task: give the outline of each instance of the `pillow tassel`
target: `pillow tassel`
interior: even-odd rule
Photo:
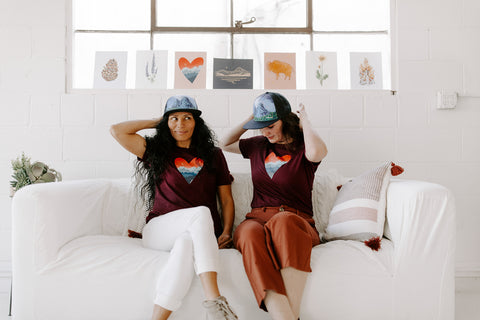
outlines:
[[[399,175],[404,172],[404,169],[401,167],[392,162],[392,166],[391,171],[392,176],[396,176]]]
[[[372,237],[371,239],[364,241],[365,245],[371,248],[372,250],[377,251],[381,248],[381,238],[377,236],[378,237]]]
[[[139,233],[135,231],[128,229],[128,237],[133,238],[140,238],[141,240],[142,236],[142,233]]]

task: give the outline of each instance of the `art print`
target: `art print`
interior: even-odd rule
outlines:
[[[184,89],[189,88],[202,89],[206,88],[206,52],[175,52],[175,76],[174,87],[178,89]]]
[[[168,51],[164,50],[160,51],[137,51],[136,58],[136,83],[135,87],[140,89],[147,88],[166,88],[167,86]]]
[[[94,84],[94,88],[109,88],[124,89],[126,86],[127,51],[114,51],[110,52],[104,51],[97,51],[95,55]]]
[[[382,89],[382,61],[380,52],[350,52],[351,89]]]
[[[296,53],[264,53],[264,89],[296,89]]]
[[[337,89],[338,87],[337,55],[335,52],[324,52],[306,51],[306,89]]]
[[[226,59],[214,58],[213,85],[213,89],[253,89],[253,59]]]

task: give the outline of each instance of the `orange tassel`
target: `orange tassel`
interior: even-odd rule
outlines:
[[[399,175],[404,172],[404,169],[401,167],[392,162],[391,165],[392,165],[391,172],[392,176],[396,176]]]
[[[371,239],[364,241],[365,245],[371,248],[372,250],[377,251],[381,248],[381,238],[379,237],[372,237]]]

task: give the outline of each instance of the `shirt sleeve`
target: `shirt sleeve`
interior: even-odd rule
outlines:
[[[306,168],[310,168],[311,172],[314,174],[317,169],[322,161],[322,160],[318,162],[312,162],[306,158],[305,151],[305,147],[303,147],[302,154],[302,160],[306,167]]]
[[[217,186],[224,185],[229,185],[233,182],[233,177],[230,173],[227,162],[221,149],[217,149],[216,156],[215,154],[216,170],[216,184]]]
[[[239,142],[239,147],[242,155],[245,159],[249,159],[250,158],[253,151],[255,151],[260,143],[264,142],[265,138],[262,136],[258,136],[254,137],[245,139],[240,139]]]

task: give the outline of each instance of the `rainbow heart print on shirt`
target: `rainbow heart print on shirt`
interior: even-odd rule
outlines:
[[[291,156],[290,155],[286,155],[279,157],[276,156],[274,152],[272,152],[266,157],[265,162],[265,168],[270,178],[273,178],[274,174],[276,173],[278,169],[288,162],[291,158]]]
[[[178,170],[189,184],[193,181],[199,172],[202,168],[204,163],[202,159],[194,157],[190,162],[188,162],[182,158],[176,158],[175,161],[175,166],[176,166]]]

